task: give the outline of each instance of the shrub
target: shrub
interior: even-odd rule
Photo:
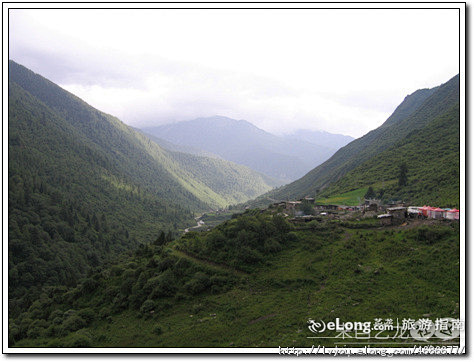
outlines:
[[[137,269],[137,264],[135,262],[131,262],[129,263],[128,263],[127,267],[130,269]]]
[[[122,277],[124,279],[133,278],[134,280],[135,276],[135,270],[133,269],[127,269],[123,272]]]
[[[275,239],[271,238],[268,239],[264,241],[264,251],[267,253],[274,253],[280,251],[281,251],[282,248],[280,244]]]
[[[101,308],[98,314],[99,318],[104,319],[111,315],[111,311],[110,307],[106,307],[108,306]]]
[[[283,237],[281,238],[286,242],[295,242],[299,240],[299,237],[297,233],[295,232],[290,232]]]
[[[200,302],[199,304],[194,304],[191,310],[192,313],[195,314],[196,314],[203,310],[203,306]]]
[[[63,316],[66,318],[74,315],[77,313],[76,310],[72,309],[67,310],[69,311],[64,312]]]
[[[153,300],[147,299],[142,305],[140,308],[140,311],[143,313],[148,313],[154,309],[155,307],[155,303]]]
[[[14,344],[15,340],[19,339],[20,335],[20,328],[10,320],[8,330],[9,345],[10,347]]]
[[[54,339],[49,340],[46,346],[46,347],[51,348],[58,348],[63,346],[61,342],[58,338],[54,338]]]
[[[209,277],[205,274],[201,272],[198,272],[194,274],[193,278],[184,285],[185,291],[192,295],[196,295],[202,292],[208,288],[210,284],[210,282]]]
[[[57,317],[53,319],[52,324],[55,325],[61,325],[63,321],[63,319],[59,317]]]
[[[65,332],[73,332],[85,327],[87,324],[85,320],[79,316],[77,315],[72,315],[65,319],[61,326],[61,329]]]
[[[161,335],[162,333],[162,329],[161,327],[157,325],[157,326],[154,327],[152,333],[156,335]]]
[[[86,309],[79,310],[77,314],[77,315],[85,320],[87,324],[88,324],[94,320],[96,315],[96,314],[92,308],[84,308]]]
[[[120,276],[123,272],[124,271],[123,268],[117,265],[114,265],[111,269],[111,271],[112,275],[116,276]]]
[[[175,275],[179,276],[178,277],[186,275],[187,269],[189,269],[192,265],[192,263],[188,260],[184,258],[179,258],[176,262],[173,269]]]
[[[239,262],[252,265],[253,264],[259,263],[263,258],[263,257],[257,250],[251,249],[251,248],[247,246],[243,246],[237,254],[237,258],[238,262]]]
[[[211,292],[214,294],[224,292],[230,289],[234,283],[234,280],[232,279],[227,276],[214,275],[210,277],[211,288]]]
[[[445,229],[435,228],[421,227],[417,229],[417,231],[415,235],[415,240],[422,242],[429,245],[433,244],[438,241],[444,238],[445,236],[450,234],[450,231]]]
[[[89,337],[82,334],[75,334],[70,340],[65,343],[65,347],[74,348],[79,348],[90,347],[92,346],[92,342],[90,338]]]
[[[42,320],[34,320],[28,328],[27,333],[26,333],[28,338],[37,338],[41,336],[45,335],[45,328],[49,327],[48,326],[48,324],[46,321]]]
[[[44,335],[50,337],[57,335],[59,335],[61,329],[60,324],[52,324],[45,330]]]
[[[116,313],[121,311],[127,308],[128,306],[128,297],[121,294],[118,294],[114,299],[112,302],[112,311]]]
[[[177,281],[172,271],[167,269],[165,272],[158,276],[157,280],[157,284],[153,290],[152,295],[158,297],[168,296],[172,296],[175,294]]]
[[[131,294],[133,286],[134,286],[135,282],[136,281],[132,278],[127,278],[125,279],[124,279],[121,285],[120,290],[121,294],[126,295],[127,295]]]
[[[82,290],[83,294],[87,294],[95,291],[99,284],[97,281],[91,278],[88,278],[84,280],[82,284]]]
[[[59,325],[62,322],[64,314],[64,312],[60,310],[53,310],[55,311],[51,312],[48,319],[51,321],[53,321],[53,323],[58,324],[57,322],[58,318],[60,321]]]
[[[175,261],[175,259],[170,257],[166,257],[159,262],[156,268],[160,271],[160,272],[170,268],[174,265]]]

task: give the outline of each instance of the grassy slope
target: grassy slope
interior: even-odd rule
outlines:
[[[411,132],[424,127],[433,119],[443,114],[459,102],[459,76],[455,76],[448,82],[436,88],[429,90],[420,90],[407,97],[383,125],[342,148],[326,162],[316,168],[300,179],[274,192],[269,193],[273,199],[300,198],[308,195],[314,196],[317,191],[323,189],[341,178],[350,171],[407,137]]]
[[[323,195],[333,195],[364,187],[373,186],[377,194],[380,189],[385,190],[384,199],[401,199],[416,204],[430,204],[442,207],[459,207],[459,105],[458,103],[442,115],[433,120],[423,129],[414,131],[394,146],[349,172],[341,179],[324,190]],[[398,187],[397,178],[399,167],[404,161],[408,168],[408,184],[403,187]]]
[[[102,304],[94,305],[105,294],[101,285],[94,294],[79,296],[70,304],[48,308],[65,310],[92,307],[95,315],[89,326],[62,337],[48,338],[43,337],[22,339],[14,346],[72,346],[85,338],[89,346],[115,347],[257,347],[333,345],[330,340],[308,339],[312,335],[305,324],[309,318],[333,322],[337,316],[345,321],[371,321],[375,318],[421,318],[428,313],[431,319],[440,317],[459,317],[459,228],[454,224],[442,222],[428,227],[373,228],[353,221],[342,226],[315,224],[313,230],[290,231],[291,236],[282,251],[267,256],[263,262],[252,265],[252,273],[235,272],[230,268],[186,256],[196,270],[200,270],[210,275],[217,274],[232,281],[229,288],[222,290],[209,289],[191,297],[182,294],[178,297],[158,298],[154,314],[143,314],[131,308],[100,319]],[[114,285],[123,285],[124,277],[108,275],[108,291]],[[129,262],[122,262],[122,269],[129,268],[122,275],[133,275]],[[148,259],[135,259],[135,268],[146,264]]]
[[[367,192],[368,188],[360,188],[358,189],[338,194],[331,194],[331,196],[326,197],[317,199],[316,202],[320,204],[333,205],[344,205],[353,206],[360,205],[364,198],[364,196]]]

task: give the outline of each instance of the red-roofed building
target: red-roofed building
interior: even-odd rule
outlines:
[[[419,208],[419,210],[423,213],[421,214],[425,217],[428,217],[428,214],[429,206],[424,205],[424,206]]]
[[[446,218],[452,220],[459,220],[459,210],[454,208],[455,209],[453,209],[446,211]]]
[[[437,219],[441,219],[444,218],[444,212],[446,211],[440,208],[432,208],[431,211],[431,218]]]

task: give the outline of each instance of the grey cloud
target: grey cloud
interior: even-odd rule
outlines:
[[[67,49],[52,51],[48,49],[33,49],[24,47],[18,47],[14,53],[13,59],[38,73],[55,82],[61,84],[71,84],[94,85],[98,84],[105,87],[136,87],[141,84],[140,79],[137,74],[129,71],[118,62],[111,59],[97,58]]]

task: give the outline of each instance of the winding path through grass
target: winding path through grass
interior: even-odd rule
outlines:
[[[235,269],[225,264],[221,264],[213,262],[208,260],[202,259],[190,254],[183,251],[176,250],[175,248],[170,248],[171,253],[176,256],[187,259],[194,263],[205,267],[211,269],[223,272],[231,273],[237,276],[248,276],[249,274],[240,270]]]

